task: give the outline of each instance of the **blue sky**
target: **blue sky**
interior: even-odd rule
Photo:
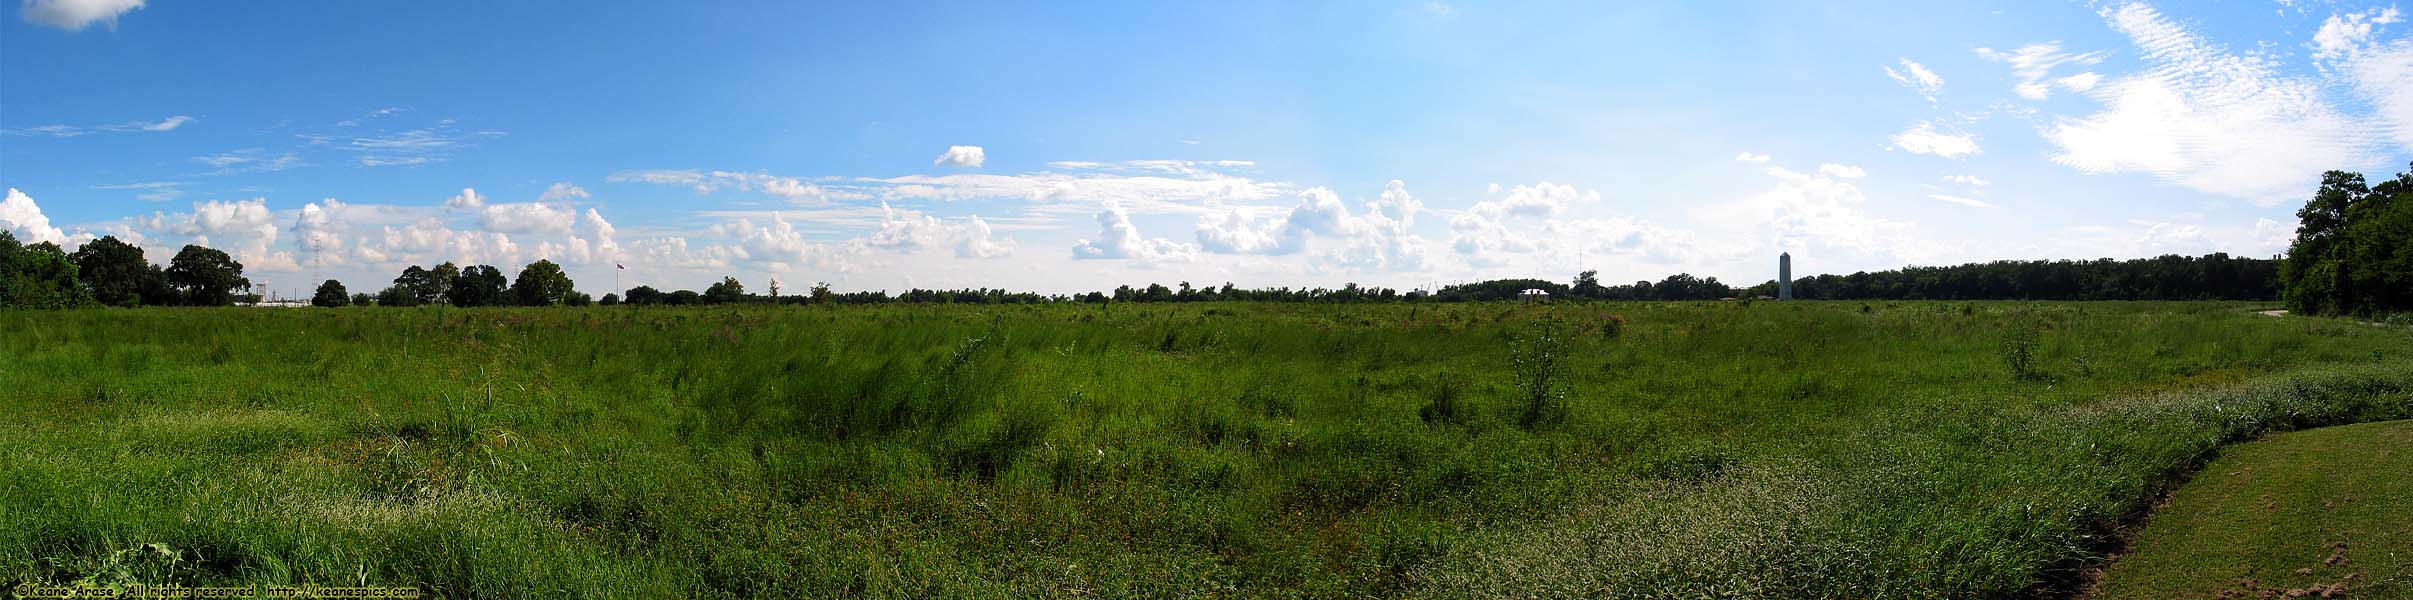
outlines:
[[[409,264],[562,262],[588,291],[642,284],[693,287],[733,274],[757,289],[774,277],[793,290],[823,280],[843,289],[986,286],[1069,293],[1145,282],[1336,287],[1345,282],[1406,288],[1492,277],[1654,279],[1683,270],[1743,285],[1771,279],[1777,251],[1811,274],[1983,260],[2280,253],[2323,169],[2397,173],[2413,155],[2413,43],[2396,5],[2322,2],[2122,3],[1475,3],[1471,2],[902,4],[854,7],[791,3],[460,3],[21,0],[0,26],[0,226],[23,238],[71,242],[112,234],[147,247],[154,262],[195,241],[227,250],[284,294],[330,277],[373,291]]]

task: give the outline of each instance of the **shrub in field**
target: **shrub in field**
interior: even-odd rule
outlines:
[[[1567,392],[1564,382],[1566,343],[1563,324],[1551,319],[1536,320],[1520,335],[1512,341],[1512,370],[1516,379],[1519,404],[1517,423],[1527,431],[1556,425],[1565,419],[1567,411]]]
[[[2015,379],[2032,381],[2046,378],[2046,374],[2040,368],[2037,357],[2038,343],[2038,327],[2032,323],[2023,319],[2013,323],[2007,328],[2001,343],[2001,352],[2004,363]]]

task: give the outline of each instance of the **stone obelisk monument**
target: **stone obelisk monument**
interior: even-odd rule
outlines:
[[[1780,253],[1778,285],[1778,300],[1793,300],[1790,271],[1790,258],[1789,253]]]

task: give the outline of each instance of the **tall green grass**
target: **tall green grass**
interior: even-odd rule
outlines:
[[[1632,303],[1628,304],[935,306],[544,310],[133,310],[0,314],[0,562],[0,582],[416,584],[441,597],[687,597],[1556,595],[2014,597],[2065,586],[2169,475],[2259,431],[2407,415],[2413,394],[2413,333],[2326,320],[2260,318],[2231,303]]]

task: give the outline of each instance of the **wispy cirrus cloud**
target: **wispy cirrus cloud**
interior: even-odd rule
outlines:
[[[213,167],[213,170],[197,174],[201,176],[220,176],[251,173],[260,173],[281,171],[307,165],[299,154],[291,151],[276,154],[272,154],[260,148],[245,148],[214,154],[192,157],[188,160],[195,163]]]
[[[396,166],[420,166],[448,161],[463,149],[474,147],[477,140],[501,137],[507,132],[491,130],[461,132],[453,119],[443,119],[429,127],[385,131],[369,134],[351,135],[303,134],[297,135],[311,146],[353,153],[353,164],[369,167]],[[401,109],[389,108],[371,112],[372,117],[390,116]]]
[[[2150,67],[2146,71],[2114,77],[2089,92],[2104,108],[2087,116],[2059,118],[2043,130],[2044,138],[2057,149],[2051,160],[2086,173],[2140,172],[2197,191],[2243,199],[2268,207],[2306,193],[2324,170],[2368,163],[2387,127],[2343,113],[2326,99],[2324,83],[2312,77],[2284,73],[2274,61],[2255,55],[2234,53],[2143,3],[2132,3],[2102,10],[2101,15],[2114,29],[2128,37]]]
[[[185,115],[176,115],[157,121],[135,121],[94,126],[46,125],[23,128],[0,129],[0,133],[19,136],[67,138],[102,133],[163,132],[175,130],[198,119]]]
[[[27,22],[72,31],[79,31],[95,23],[106,23],[111,29],[115,28],[118,18],[126,13],[144,6],[146,0],[23,0],[20,11],[21,18]]]
[[[138,192],[135,197],[140,200],[151,202],[160,202],[173,200],[182,196],[184,192],[178,188],[182,182],[168,181],[154,181],[117,184],[100,184],[92,186],[93,189],[112,190],[130,190]]]

